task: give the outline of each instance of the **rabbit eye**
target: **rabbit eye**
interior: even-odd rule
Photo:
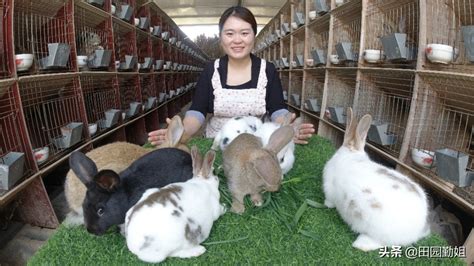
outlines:
[[[223,140],[223,144],[226,145],[227,145],[227,144],[229,140],[229,138],[224,138]]]
[[[103,208],[99,208],[97,211],[97,215],[100,216],[101,216],[105,213],[104,212]]]
[[[237,133],[240,134],[242,132],[239,130],[237,130]]]
[[[280,160],[280,163],[283,163],[284,162],[284,158],[283,156]]]

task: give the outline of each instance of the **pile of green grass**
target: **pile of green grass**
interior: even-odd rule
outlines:
[[[437,259],[419,258],[412,260],[405,257],[397,258],[381,258],[378,251],[366,253],[353,248],[351,244],[357,237],[341,219],[335,209],[323,208],[320,203],[324,202],[324,194],[322,190],[322,170],[325,163],[334,152],[334,147],[327,141],[315,135],[306,146],[297,145],[295,166],[286,176],[279,193],[265,193],[264,207],[253,207],[247,198],[246,211],[242,216],[228,212],[216,221],[209,237],[203,244],[208,250],[200,257],[189,259],[168,258],[164,264],[210,264],[214,265],[243,263],[244,264],[307,264],[311,265],[330,264],[354,264],[358,265],[379,264],[405,264],[410,263],[427,264],[463,265],[460,259]],[[145,264],[127,249],[125,240],[116,230],[110,230],[106,235],[98,237],[87,233],[84,227],[69,228],[62,225],[57,231],[28,263],[32,265],[40,264],[57,265],[71,264],[90,265],[126,265]],[[221,201],[230,206],[231,198],[225,182],[222,169],[216,167],[215,171],[221,178]],[[446,242],[438,236],[433,235],[418,242],[415,246],[447,246]],[[208,150],[213,143],[208,139],[193,139],[190,145],[197,145],[202,152]],[[215,165],[221,165],[221,156],[219,152]]]

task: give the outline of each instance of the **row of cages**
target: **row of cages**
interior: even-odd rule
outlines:
[[[459,75],[424,73],[417,74],[412,70],[388,70],[372,68],[359,70],[352,68],[335,68],[331,69],[312,69],[303,71],[281,72],[281,77],[285,98],[289,104],[342,129],[346,128],[346,108],[352,107],[358,120],[365,114],[370,114],[373,120],[366,140],[376,147],[410,165],[429,176],[437,176],[447,180],[460,188],[469,187],[474,180],[474,77]],[[401,150],[404,146],[408,148],[404,155]],[[472,191],[468,201],[473,204]],[[419,83],[415,91],[415,83]]]
[[[365,67],[415,69],[418,64],[419,69],[473,74],[474,70],[474,1],[470,0],[352,0],[348,1],[328,0],[289,1],[282,9],[257,36],[256,54],[272,62],[279,68],[328,67]],[[425,25],[422,29],[419,25]]]
[[[3,14],[0,27],[0,78],[41,74],[84,71],[137,72],[150,73],[156,71],[199,71],[207,58],[178,28],[159,8],[156,3],[130,0],[88,0],[84,1],[70,0],[32,1],[28,0],[0,0],[0,10]]]
[[[179,112],[184,105],[191,101],[191,91],[195,87],[198,77],[198,73],[148,73],[144,74],[124,73],[99,73],[89,72],[80,74],[74,73],[43,75],[39,78],[11,79],[0,81],[0,196],[24,179],[41,169],[53,163],[76,148],[118,128],[131,123],[135,124],[134,120],[143,119],[147,121],[145,128],[149,131],[163,127],[167,118]],[[147,138],[147,133],[143,130],[130,135],[136,139],[132,142],[143,145]]]

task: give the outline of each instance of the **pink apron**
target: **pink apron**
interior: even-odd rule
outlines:
[[[266,61],[262,59],[256,88],[244,89],[223,89],[218,70],[219,64],[219,58],[214,63],[214,72],[212,78],[212,82],[214,98],[214,114],[211,118],[206,127],[206,137],[210,138],[214,138],[215,136],[226,122],[233,117],[238,116],[247,116],[249,115],[259,117],[263,116],[266,111],[266,91],[267,79],[265,71],[266,67]]]

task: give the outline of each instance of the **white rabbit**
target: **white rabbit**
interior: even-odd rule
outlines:
[[[128,210],[125,220],[125,235],[128,247],[131,252],[137,255],[139,259],[146,262],[157,263],[162,261],[169,257],[175,257],[186,258],[199,256],[207,250],[200,244],[208,237],[214,221],[225,212],[225,207],[219,203],[220,196],[218,188],[219,180],[212,172],[212,168],[215,157],[215,151],[211,150],[207,152],[203,161],[199,152],[195,146],[191,150],[193,169],[193,178],[185,182],[171,184],[159,189],[155,188],[146,191],[136,205]]]
[[[229,120],[223,125],[221,129],[216,135],[211,149],[216,150],[218,146],[222,151],[233,141],[231,140],[235,139],[239,135],[243,133],[248,133],[253,134],[262,124],[261,120],[257,117],[249,116],[242,117],[238,117],[234,117]]]
[[[277,155],[281,169],[283,174],[287,174],[292,168],[295,160],[294,152],[295,148],[295,144],[292,139]],[[268,144],[271,134],[283,125],[289,125],[291,118],[291,113],[287,113],[289,114],[285,117],[285,121],[281,124],[273,122],[266,122],[261,125],[255,133],[254,135],[260,138],[264,146]],[[296,130],[301,123],[301,118],[297,118],[293,124],[293,128]]]
[[[326,164],[323,173],[323,187],[325,195],[325,205],[330,208],[336,207],[343,220],[359,235],[352,246],[365,251],[374,250],[384,246],[403,245],[409,245],[428,235],[430,231],[427,221],[428,207],[426,196],[422,188],[403,174],[371,161],[364,150],[365,141],[372,119],[370,115],[364,115],[358,125],[352,113],[352,108],[347,109],[347,125],[343,144]]]

